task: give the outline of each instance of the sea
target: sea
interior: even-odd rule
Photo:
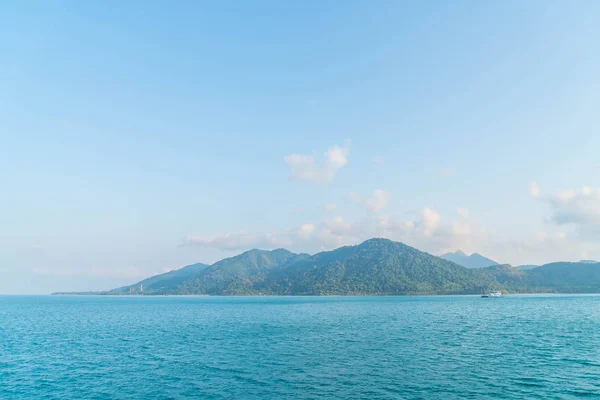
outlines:
[[[104,296],[0,296],[0,399],[566,399],[600,398],[600,295],[515,295],[496,299],[471,296],[379,297],[196,297]]]

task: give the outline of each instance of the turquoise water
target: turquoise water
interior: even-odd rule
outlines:
[[[406,399],[503,398],[507,399],[600,397],[600,296],[520,296],[492,299],[466,296],[448,297],[291,297],[231,298],[201,297],[22,297],[0,296],[0,399],[44,398],[51,399],[168,399],[189,398],[214,399],[351,399]]]

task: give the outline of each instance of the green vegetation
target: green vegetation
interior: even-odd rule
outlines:
[[[132,285],[106,292],[84,293],[80,294],[145,295],[398,295],[453,294],[479,294],[485,291],[498,290],[511,293],[553,292],[568,293],[600,292],[600,264],[587,262],[573,263],[553,263],[530,269],[520,269],[505,265],[495,265],[485,268],[470,269],[397,242],[385,239],[370,239],[357,246],[348,246],[313,255],[292,253],[283,249],[270,251],[253,250],[220,261],[212,265],[196,264],[150,278]]]
[[[566,293],[600,293],[600,263],[578,262],[579,263],[559,262],[549,264],[527,271],[526,277],[529,287],[544,288],[549,292]]]
[[[384,239],[371,239],[357,246],[344,247],[330,252],[320,253],[312,257],[296,263],[285,269],[271,275],[271,279],[258,286],[258,290],[267,293],[306,295],[386,295],[409,294],[448,294],[475,293],[498,287],[493,280],[482,274],[473,274],[468,269],[425,253],[403,244]]]

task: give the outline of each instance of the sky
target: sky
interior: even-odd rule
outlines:
[[[222,1],[218,2],[116,1],[7,1],[0,6],[0,293],[47,293],[55,291],[109,289],[196,262],[211,263],[252,248],[279,248],[312,253],[386,236],[436,255],[459,249],[513,265],[600,258],[600,23],[600,2],[594,1],[365,1]]]

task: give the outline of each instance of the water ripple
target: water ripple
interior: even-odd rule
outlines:
[[[600,398],[600,311],[597,296],[517,296],[494,300],[471,297],[246,298],[58,297],[0,297],[0,399],[114,399],[176,399],[191,398],[214,399],[271,399],[286,398],[309,399],[445,399]]]

